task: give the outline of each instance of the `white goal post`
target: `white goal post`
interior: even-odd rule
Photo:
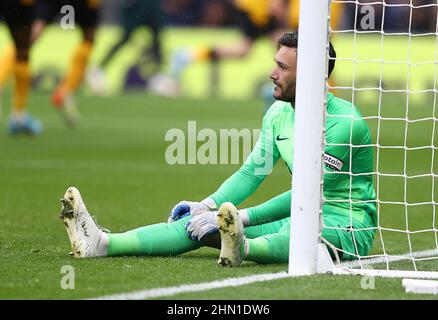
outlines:
[[[382,0],[372,2],[353,0],[301,0],[300,7],[295,119],[295,138],[292,187],[289,264],[289,275],[298,276],[329,272],[335,274],[438,279],[438,233],[436,217],[438,210],[438,137],[437,77],[438,61],[438,13],[433,31],[413,32],[413,11],[422,9],[438,11],[438,1],[417,5],[414,0],[389,2]],[[350,254],[357,256],[355,261],[332,261],[321,236],[323,226],[321,217],[324,200],[324,174],[323,159],[325,144],[326,97],[329,89],[350,92],[350,101],[363,113],[356,100],[359,93],[368,91],[375,95],[376,100],[371,103],[376,110],[373,115],[366,110],[364,119],[375,124],[371,146],[374,150],[375,160],[373,174],[375,181],[378,224],[375,230],[374,247],[368,256],[361,256],[356,252]],[[342,83],[330,86],[327,79],[329,38],[337,33],[350,34],[354,41],[351,47],[352,56],[337,56],[337,61],[348,61],[352,69],[352,81],[348,84]],[[355,7],[354,27],[350,30],[337,31],[330,28],[330,7],[332,2],[348,4]],[[370,31],[356,30],[358,13],[362,6],[367,4],[380,6],[383,12],[379,27]],[[391,34],[384,29],[385,11],[396,7],[405,8],[408,31]],[[407,44],[406,59],[400,60],[387,58],[384,48],[385,36],[403,36]],[[374,34],[380,44],[379,56],[373,59],[361,58],[356,52],[362,34]],[[374,63],[378,65],[376,75],[377,85],[365,87],[355,82],[359,63]],[[414,175],[408,168],[411,153],[422,149],[430,153],[429,166],[421,173],[417,167]],[[430,124],[430,138],[419,146],[411,146],[408,133],[412,132],[412,125]],[[413,48],[418,43],[411,39],[425,37],[434,48],[433,59],[414,59]],[[401,110],[402,116],[386,116],[385,97],[392,94],[405,96],[405,103]],[[400,151],[401,167],[400,172],[384,172],[382,163],[383,155],[387,150]],[[427,88],[418,89],[411,85],[418,66],[429,67],[433,83]],[[404,84],[399,88],[387,88],[385,82],[386,70],[389,65],[405,70],[406,74],[396,75]],[[392,144],[385,140],[383,127],[389,123],[403,123],[399,135],[404,141]],[[417,200],[408,194],[412,191],[411,182],[427,178],[427,200]],[[415,105],[416,94],[426,94],[432,99],[427,107],[431,115],[411,115],[422,108]],[[401,199],[390,198],[393,194],[383,182],[386,178],[399,179]],[[399,213],[387,212],[388,205],[399,206]],[[399,252],[398,241],[407,243],[405,252]],[[421,250],[415,250],[414,239],[420,237]],[[425,221],[424,226],[415,229],[415,219]],[[392,220],[402,221],[402,226],[391,226]],[[425,268],[419,267],[423,263],[427,264]],[[397,69],[391,69],[395,74]],[[403,261],[407,263],[396,264]]]
[[[297,60],[297,70],[294,148],[293,180],[292,189],[291,223],[289,273],[296,275],[305,275],[317,273],[317,254],[319,227],[319,216],[321,211],[322,183],[323,126],[324,120],[326,92],[326,67],[328,32],[328,21],[329,1],[323,0],[308,0],[300,2],[299,34]]]

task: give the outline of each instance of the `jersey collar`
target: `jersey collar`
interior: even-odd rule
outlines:
[[[333,99],[334,98],[334,94],[330,92],[328,92],[327,95],[327,105],[329,105]],[[289,102],[289,103],[293,110],[295,110],[295,105]]]

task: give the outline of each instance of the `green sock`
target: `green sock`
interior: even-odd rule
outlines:
[[[247,244],[249,247],[245,260],[252,261],[265,264],[272,263],[287,263],[289,256],[289,233],[278,233],[251,239],[247,239]]]
[[[201,243],[191,240],[186,233],[185,226],[189,218],[185,218],[170,224],[162,223],[146,226],[123,233],[117,234],[108,234],[109,242],[107,256],[113,256],[127,255],[136,256],[173,256],[197,249],[201,247]]]

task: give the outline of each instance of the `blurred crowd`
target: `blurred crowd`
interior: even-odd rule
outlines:
[[[421,32],[436,32],[437,16],[437,0],[359,0],[357,5],[352,0],[334,0],[338,4],[342,4],[343,9],[338,28],[342,30],[363,30],[360,20],[368,11],[365,6],[372,6],[375,14],[374,30],[381,30],[382,26],[385,32]],[[160,0],[163,14],[164,25],[181,26],[227,27],[233,26],[232,5],[232,0]],[[102,15],[102,23],[109,24],[118,23],[120,5],[128,6],[137,0],[107,0],[103,2]],[[290,13],[293,14],[293,7],[300,1],[292,0],[285,0],[291,7]]]
[[[437,2],[433,0],[386,0],[377,2],[373,0],[359,0],[360,5],[356,6],[355,4],[345,1],[343,14],[342,23],[339,27],[341,29],[350,29],[363,30],[360,20],[367,12],[363,7],[368,6],[372,6],[375,14],[375,29],[384,31],[388,33],[405,33],[409,32],[414,33],[435,33],[437,28]]]
[[[259,38],[269,38],[275,46],[280,35],[287,30],[298,30],[300,0],[67,0],[1,0],[0,5],[0,18],[8,28],[12,39],[0,53],[0,115],[2,107],[2,93],[10,78],[14,80],[8,127],[9,134],[39,134],[42,130],[42,124],[27,112],[29,92],[35,85],[31,83],[38,75],[32,74],[30,66],[30,51],[48,25],[56,23],[64,29],[80,28],[82,36],[70,54],[67,70],[62,71],[51,95],[51,103],[60,113],[69,126],[75,126],[80,117],[75,98],[85,80],[92,92],[98,95],[105,95],[112,91],[108,83],[108,68],[121,48],[125,46],[137,28],[145,26],[151,31],[151,41],[146,41],[139,58],[129,68],[124,76],[124,88],[142,88],[156,94],[178,97],[182,92],[182,76],[187,66],[201,62],[209,62],[210,73],[209,82],[210,96],[218,95],[220,79],[219,62],[228,59],[243,59],[249,54]],[[334,31],[383,31],[387,33],[437,33],[437,0],[332,0],[330,26]],[[234,43],[202,44],[186,48],[178,48],[165,59],[161,41],[161,30],[168,26],[179,26],[221,28],[229,27],[240,30],[241,38]],[[101,57],[90,65],[90,57],[95,46],[96,33],[100,25],[114,25],[120,27],[121,35]],[[272,84],[261,90],[267,107],[272,104]],[[163,70],[163,63],[166,59],[169,63],[168,70]]]

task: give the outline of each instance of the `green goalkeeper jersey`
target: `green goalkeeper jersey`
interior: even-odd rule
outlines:
[[[369,128],[359,112],[352,104],[329,93],[327,97],[327,112],[325,124],[326,129],[324,163],[325,172],[324,177],[324,206],[330,206],[337,210],[323,210],[323,214],[335,211],[337,214],[351,216],[356,220],[368,224],[372,221],[373,227],[377,225],[376,209],[375,202],[376,197],[373,182],[373,150],[371,146],[371,136]],[[264,117],[260,137],[251,153],[240,169],[225,181],[215,193],[211,196],[218,206],[224,202],[228,201],[238,205],[254,192],[267,176],[280,158],[285,162],[290,172],[293,172],[294,136],[295,111],[291,104],[283,101],[277,101],[270,108]],[[290,217],[291,194],[290,190],[258,206],[247,209],[251,225],[264,223]]]

